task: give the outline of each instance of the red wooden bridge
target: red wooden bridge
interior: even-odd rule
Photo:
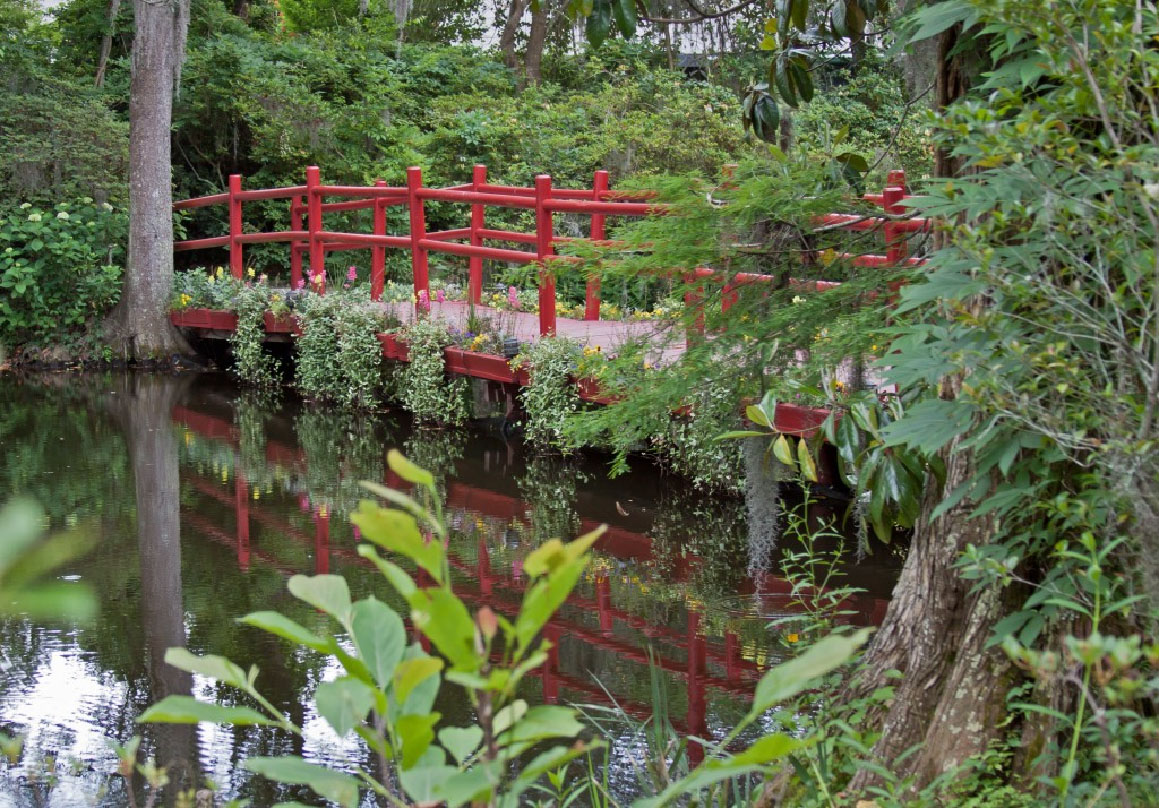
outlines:
[[[384,288],[387,249],[408,250],[411,256],[414,303],[382,303],[403,322],[426,312],[453,325],[463,324],[471,307],[487,312],[482,293],[484,259],[538,267],[538,315],[516,311],[502,314],[521,343],[549,335],[568,336],[608,354],[627,339],[656,333],[653,322],[600,322],[600,278],[587,277],[583,320],[557,317],[556,274],[567,270],[572,260],[555,255],[555,245],[572,240],[555,234],[554,216],[563,212],[591,218],[587,241],[607,245],[606,219],[610,216],[638,217],[668,212],[650,192],[610,190],[608,171],[595,171],[591,189],[556,188],[548,174],[537,175],[533,188],[488,184],[486,166],[476,165],[470,183],[443,188],[424,187],[420,168],[408,168],[406,187],[391,187],[381,180],[372,186],[323,185],[318,166],[306,168],[306,185],[268,189],[243,190],[241,175],[231,175],[228,192],[176,202],[175,211],[225,204],[229,212],[229,234],[176,242],[175,251],[228,247],[230,272],[237,280],[245,277],[244,249],[249,244],[278,242],[289,243],[292,288],[308,285],[316,293],[326,292],[325,255],[337,251],[370,250],[371,299],[379,302]],[[891,171],[881,194],[865,194],[864,199],[883,208],[883,216],[833,213],[818,218],[818,224],[827,228],[881,232],[885,249],[882,254],[845,254],[838,256],[859,267],[879,267],[921,262],[908,256],[907,236],[929,230],[929,220],[908,216],[903,203],[907,195],[905,172]],[[691,290],[686,295],[687,340],[703,336],[706,299],[718,297],[723,311],[733,305],[742,286],[775,282],[774,276],[749,273],[726,273],[706,266],[686,274]],[[433,252],[466,257],[469,261],[467,302],[439,301],[431,299],[429,255]],[[447,348],[448,371],[507,384],[527,384],[527,375],[511,368],[503,356]],[[272,199],[289,199],[289,230],[261,233],[244,232],[244,203]],[[232,331],[238,322],[233,312],[196,309],[172,312],[173,324],[211,335]],[[453,202],[469,207],[468,226],[439,231],[427,231],[426,202]],[[775,427],[788,433],[809,434],[828,413],[779,403]],[[487,227],[487,208],[534,210],[535,232],[521,232]],[[325,230],[326,214],[359,210],[373,211],[373,233],[357,233]],[[387,234],[387,209],[394,206],[407,208],[409,228],[407,234]],[[387,359],[407,361],[406,347],[391,334],[379,335]],[[266,327],[269,334],[301,333],[294,318],[279,320],[267,314]],[[837,284],[822,281],[793,280],[802,291],[823,291]],[[602,400],[595,386],[580,379],[581,396],[594,401]],[[672,360],[683,348],[658,348],[657,364]],[[494,243],[529,245],[529,250],[500,247]],[[719,295],[705,295],[708,285],[719,287]],[[725,168],[726,184],[734,166]]]

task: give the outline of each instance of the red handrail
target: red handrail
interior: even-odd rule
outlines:
[[[607,171],[595,171],[591,190],[554,188],[549,175],[537,175],[534,188],[488,184],[486,166],[476,165],[470,183],[441,188],[423,187],[421,168],[408,168],[406,187],[388,186],[381,180],[370,186],[322,185],[318,166],[306,168],[306,185],[243,191],[241,175],[230,175],[228,192],[179,201],[172,206],[176,211],[225,204],[229,207],[229,235],[175,242],[174,251],[228,247],[231,274],[240,279],[244,274],[243,246],[247,244],[290,242],[292,286],[299,289],[306,279],[319,294],[325,290],[325,253],[359,249],[371,249],[371,299],[380,299],[384,286],[386,248],[410,250],[416,306],[429,299],[429,252],[435,251],[469,258],[469,300],[481,304],[482,260],[541,264],[539,292],[541,335],[556,333],[554,268],[548,261],[572,263],[579,259],[554,258],[554,243],[575,240],[553,235],[554,213],[574,213],[592,217],[589,241],[607,247],[606,216],[654,216],[670,212],[668,206],[650,201],[655,191],[610,191]],[[932,220],[905,216],[906,180],[904,171],[890,171],[882,194],[865,194],[862,198],[883,208],[883,217],[833,213],[816,217],[816,224],[853,231],[882,231],[886,249],[885,255],[841,253],[838,257],[858,267],[913,266],[923,261],[908,256],[907,234],[930,231]],[[266,199],[290,199],[290,230],[267,233],[243,233],[243,202]],[[429,200],[470,205],[469,226],[427,233],[424,203]],[[535,233],[488,228],[485,224],[487,206],[535,210]],[[702,267],[689,276],[705,280],[724,280],[723,310],[735,302],[738,285],[773,282],[775,277],[749,273],[731,275]],[[334,232],[323,228],[323,214],[357,210],[373,210],[373,233]],[[405,204],[409,214],[409,232],[404,235],[387,235],[385,208]],[[690,338],[703,333],[703,286],[686,292],[686,303],[693,312]],[[584,320],[600,319],[600,281],[594,276],[586,282]],[[489,240],[534,245],[534,251],[487,246]],[[822,290],[838,285],[830,282],[793,281],[798,288]],[[725,166],[725,187],[731,187],[735,166]],[[302,252],[308,253],[308,278],[302,279]],[[328,196],[346,199],[341,202],[324,202]]]

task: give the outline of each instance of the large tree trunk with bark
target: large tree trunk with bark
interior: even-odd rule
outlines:
[[[128,260],[121,300],[107,322],[111,342],[128,358],[157,358],[188,350],[188,346],[169,322],[167,314],[172,285],[173,253],[171,145],[172,102],[184,53],[189,14],[189,0],[134,0],[136,31],[133,44],[130,95],[130,148]]]
[[[900,780],[913,777],[912,791],[923,788],[939,775],[958,766],[1002,737],[1006,694],[1018,672],[999,647],[986,647],[996,623],[1010,611],[1009,598],[1018,594],[994,589],[972,590],[974,582],[965,580],[955,566],[967,545],[986,545],[996,528],[991,518],[971,518],[976,503],[964,500],[935,519],[931,518],[943,495],[930,480],[910,548],[883,624],[867,650],[861,671],[847,694],[851,699],[864,696],[880,687],[896,684],[891,702],[866,717],[866,726],[879,727],[882,733],[873,753]],[[966,93],[980,66],[953,53],[962,33],[960,26],[943,33],[938,44],[934,82],[936,107],[942,110]],[[975,475],[972,451],[955,441],[940,454],[946,466],[945,492],[951,491]],[[879,775],[864,769],[855,776],[849,788],[857,794],[882,783]],[[956,176],[961,164],[940,149],[935,162],[938,176]],[[956,396],[963,379],[947,379],[944,395]],[[886,674],[899,670],[905,678],[895,684]],[[899,756],[916,746],[920,749],[897,763]]]
[[[512,0],[504,27],[499,40],[499,48],[503,56],[504,63],[509,69],[514,70],[519,66],[516,53],[516,41],[529,0]]]
[[[538,86],[541,82],[541,67],[546,38],[553,16],[550,0],[540,0],[537,8],[533,11],[525,59],[525,70],[526,82],[531,85]]]

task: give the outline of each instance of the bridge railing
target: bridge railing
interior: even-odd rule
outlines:
[[[486,165],[475,165],[470,183],[442,188],[424,187],[421,168],[407,168],[405,187],[393,187],[380,180],[373,186],[322,185],[319,167],[307,167],[305,185],[282,188],[243,190],[241,174],[230,175],[228,192],[175,202],[175,211],[226,204],[229,214],[229,235],[175,242],[175,251],[228,247],[231,274],[240,280],[244,274],[244,245],[287,241],[290,247],[292,287],[299,288],[307,283],[320,294],[325,291],[325,256],[330,252],[370,248],[371,300],[379,300],[384,289],[386,249],[410,250],[415,300],[430,299],[429,253],[445,253],[469,258],[468,298],[476,304],[482,304],[482,260],[540,265],[538,292],[540,335],[556,333],[556,288],[550,261],[555,255],[555,244],[572,240],[554,234],[554,215],[560,212],[590,216],[589,241],[606,241],[606,216],[643,216],[666,213],[667,206],[651,202],[654,192],[618,192],[610,189],[608,171],[595,171],[591,189],[555,188],[549,174],[536,175],[534,188],[488,184]],[[815,220],[821,228],[882,232],[886,249],[883,255],[840,255],[856,266],[879,267],[921,262],[907,255],[907,234],[929,230],[927,219],[907,217],[904,203],[907,191],[904,171],[890,171],[882,194],[866,194],[863,198],[884,208],[884,216],[830,213]],[[686,277],[692,288],[686,295],[686,305],[693,314],[691,331],[702,334],[706,283],[721,284],[721,309],[725,310],[735,303],[741,286],[774,282],[775,276],[746,273],[728,273],[700,267]],[[243,202],[272,199],[289,199],[289,230],[264,233],[243,233]],[[468,227],[427,232],[425,207],[427,200],[470,205]],[[534,210],[535,232],[521,232],[486,227],[487,207]],[[356,233],[325,230],[324,214],[355,210],[373,210],[373,233]],[[585,287],[585,320],[600,319],[600,279],[590,276]],[[387,234],[387,208],[394,206],[408,208],[409,224],[407,235]],[[836,284],[822,281],[793,281],[803,288],[819,292]],[[496,241],[529,245],[529,249],[512,249],[487,245]],[[725,166],[726,183],[734,166]],[[303,278],[303,253],[309,261]],[[335,197],[346,201],[326,202]]]

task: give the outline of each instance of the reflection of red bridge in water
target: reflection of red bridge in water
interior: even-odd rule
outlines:
[[[544,700],[555,703],[562,688],[583,695],[583,700],[610,706],[613,697],[600,686],[560,669],[559,642],[577,642],[643,666],[651,664],[687,682],[687,715],[683,721],[672,720],[678,732],[703,736],[706,732],[706,690],[712,689],[747,699],[760,672],[756,663],[743,657],[739,637],[727,631],[721,643],[710,643],[700,632],[702,614],[688,607],[686,630],[655,624],[612,605],[611,582],[607,575],[598,575],[594,583],[594,597],[573,593],[566,606],[597,617],[598,629],[557,614],[544,631],[555,645],[548,662],[535,673],[541,680]],[[352,548],[332,545],[330,538],[330,514],[324,509],[313,512],[314,536],[309,535],[252,500],[248,482],[239,469],[234,475],[234,491],[230,494],[217,482],[185,470],[183,477],[195,490],[235,511],[235,529],[232,536],[200,513],[187,509],[182,519],[204,536],[233,549],[243,572],[256,560],[288,576],[305,570],[288,568],[275,557],[252,545],[250,524],[255,523],[313,549],[316,574],[329,572],[332,557],[364,566],[369,563]],[[484,537],[480,536],[476,562],[469,563],[451,554],[451,564],[464,578],[456,590],[468,604],[487,605],[509,615],[516,613],[524,586],[518,565],[509,572],[496,572]],[[509,522],[526,520],[525,504],[515,497],[459,482],[447,482],[447,506]],[[623,560],[644,560],[651,557],[651,541],[647,535],[611,525],[597,546],[599,552]],[[237,446],[239,433],[229,421],[178,406],[173,412],[173,420],[200,436]],[[786,581],[767,574],[747,587],[766,609],[783,612],[791,610],[791,587]],[[684,661],[647,652],[640,646],[616,636],[617,623],[682,652]],[[856,623],[879,624],[885,612],[885,599],[859,596],[848,604]],[[304,467],[305,459],[300,450],[272,441],[266,443],[266,460],[289,467]],[[615,697],[616,703],[627,713],[642,719],[652,715],[652,706]],[[697,559],[678,559],[672,573],[676,580],[686,580]],[[386,484],[403,489],[405,484],[388,472]],[[596,527],[594,520],[582,520],[583,529]]]

